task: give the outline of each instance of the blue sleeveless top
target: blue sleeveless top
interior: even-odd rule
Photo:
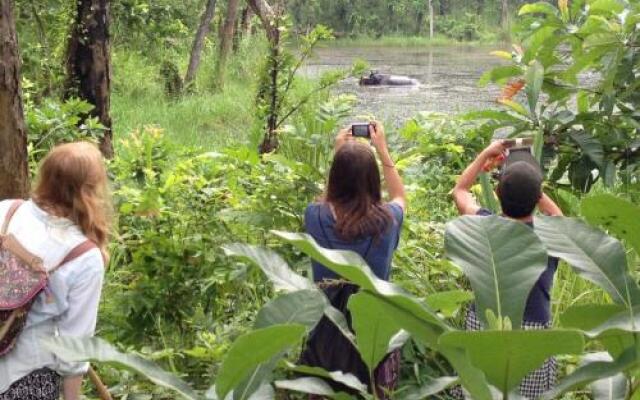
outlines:
[[[403,210],[398,204],[393,202],[386,205],[392,216],[393,222],[383,234],[377,237],[368,236],[349,241],[342,240],[336,234],[334,228],[336,222],[328,204],[318,203],[313,203],[308,206],[305,213],[305,224],[306,232],[314,238],[321,247],[339,250],[348,250],[356,252],[365,259],[375,275],[381,279],[389,280],[393,252],[397,249],[403,220]],[[313,260],[312,264],[314,281],[319,282],[330,279],[341,279],[338,275]]]

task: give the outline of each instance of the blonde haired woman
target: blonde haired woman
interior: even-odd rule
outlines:
[[[62,392],[66,400],[79,399],[82,378],[89,365],[85,363],[65,363],[43,347],[40,340],[57,335],[75,337],[93,336],[95,329],[103,279],[111,213],[106,171],[101,154],[95,145],[84,142],[59,145],[51,151],[41,164],[37,183],[30,200],[21,203],[14,200],[0,201],[0,226],[8,222],[7,230],[31,253],[41,258],[46,269],[61,266],[50,275],[47,291],[39,295],[28,315],[26,324],[13,350],[0,358],[0,400],[57,400]],[[80,249],[81,255],[69,262],[64,262],[74,249]]]

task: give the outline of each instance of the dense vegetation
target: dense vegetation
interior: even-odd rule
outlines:
[[[640,5],[623,0],[581,0],[509,5],[519,15],[512,50],[495,52],[506,64],[485,74],[480,84],[494,82],[503,86],[499,109],[481,110],[456,116],[422,114],[390,135],[397,161],[409,189],[410,210],[394,265],[393,285],[374,279],[359,257],[320,249],[300,233],[305,205],[320,194],[333,149],[333,135],[349,115],[355,98],[330,92],[337,82],[364,69],[359,63],[349,70],[329,71],[316,81],[300,78],[297,70],[320,42],[331,40],[334,33],[347,36],[428,35],[428,4],[434,8],[436,35],[464,41],[497,38],[501,3],[491,0],[381,1],[287,1],[275,22],[281,35],[261,31],[257,16],[249,30],[237,29],[223,85],[215,73],[219,59],[220,41],[206,39],[200,71],[192,84],[182,78],[188,63],[191,44],[205,1],[125,0],[112,2],[112,108],[115,155],[110,165],[118,217],[97,335],[121,351],[99,341],[58,340],[50,345],[66,357],[107,361],[98,369],[116,398],[175,398],[174,389],[190,398],[224,398],[233,389],[233,398],[273,398],[306,391],[343,399],[312,376],[338,380],[370,399],[363,384],[341,375],[294,365],[304,336],[324,314],[343,324],[309,280],[309,256],[318,260],[364,288],[350,303],[356,336],[350,336],[370,368],[392,348],[403,347],[402,385],[395,398],[446,397],[445,389],[459,382],[478,399],[516,398],[510,393],[522,376],[551,354],[560,356],[562,381],[551,397],[635,398],[638,394],[637,312],[638,300],[640,165],[638,73],[640,66]],[[64,94],[66,38],[76,11],[69,1],[16,1],[16,15],[23,65],[23,86],[31,170],[53,144],[85,137],[99,142],[106,129],[97,117],[88,116],[94,106]],[[448,193],[461,170],[496,133],[514,137],[533,136],[537,155],[547,168],[547,189],[568,216],[587,219],[537,220],[535,233],[498,218],[456,219]],[[517,330],[528,289],[513,290],[515,278],[529,284],[539,271],[530,265],[548,253],[564,259],[553,294],[554,329],[537,333]],[[514,240],[530,249],[518,262],[484,243],[460,243],[457,228],[478,232],[496,242]],[[482,335],[460,332],[462,311],[474,294],[482,317],[492,329]],[[463,247],[477,247],[495,263],[497,273],[470,274]],[[497,208],[488,175],[475,190],[486,207]],[[221,33],[228,5],[220,0],[213,25]],[[484,292],[478,288],[495,279],[501,288]],[[151,378],[154,383],[113,364],[123,364]],[[616,391],[617,397],[601,397],[602,386]],[[160,364],[166,373],[137,356]],[[500,393],[491,395],[489,384]]]

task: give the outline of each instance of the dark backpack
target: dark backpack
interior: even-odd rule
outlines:
[[[49,271],[44,268],[42,260],[28,251],[13,235],[7,233],[12,218],[23,203],[21,200],[15,200],[11,206],[5,218],[0,234],[0,357],[9,353],[15,345],[16,341],[26,322],[28,312],[39,294],[46,288],[49,276],[63,266],[97,247],[92,241],[87,240],[71,250],[61,262]]]

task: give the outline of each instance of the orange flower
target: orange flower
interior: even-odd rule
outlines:
[[[521,79],[517,79],[510,82],[502,89],[500,97],[498,98],[498,102],[505,100],[512,100],[514,96],[518,94],[525,86],[525,81]]]

